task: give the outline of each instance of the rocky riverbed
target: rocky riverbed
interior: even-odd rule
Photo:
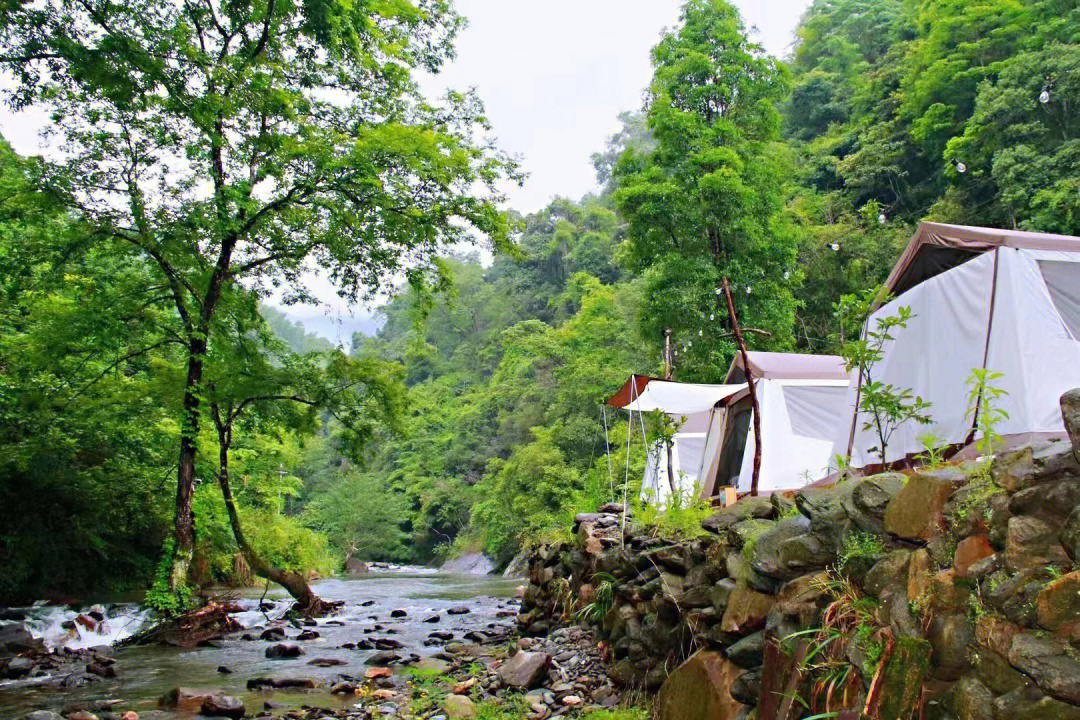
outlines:
[[[85,647],[72,638],[67,644],[28,635],[19,621],[6,622],[0,656],[0,717],[81,720],[177,720],[197,717],[348,718],[396,717],[467,718],[490,706],[516,717],[544,718],[584,712],[614,705],[618,699],[603,669],[602,647],[590,633],[576,628],[560,629],[545,639],[516,639],[517,600],[513,593],[520,580],[403,571],[370,573],[359,578],[318,583],[317,592],[326,599],[346,602],[340,613],[314,621],[290,621],[283,618],[288,602],[283,596],[230,598],[229,616],[241,629],[189,649],[163,646]]]

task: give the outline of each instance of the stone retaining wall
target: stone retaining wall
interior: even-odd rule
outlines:
[[[656,709],[661,720],[795,719],[828,712],[839,718],[962,720],[1080,720],[1080,578],[1074,564],[1080,556],[1080,392],[1062,398],[1072,440],[1027,445],[981,463],[847,480],[830,489],[806,488],[793,496],[749,497],[703,522],[707,535],[679,542],[666,541],[624,520],[618,505],[577,517],[574,542],[540,547],[532,554],[519,626],[525,634],[543,634],[555,626],[584,621],[596,625],[610,655],[610,674],[621,684],[659,691]]]

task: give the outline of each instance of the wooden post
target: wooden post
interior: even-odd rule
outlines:
[[[760,409],[757,398],[755,384],[746,347],[738,321],[728,279],[723,277],[722,287],[732,325],[732,329],[741,355],[751,400],[755,438],[755,446],[750,496],[757,496],[761,461],[761,434]]]
[[[669,327],[664,329],[664,380],[671,380],[673,373],[673,366],[671,350],[671,337],[672,329]]]

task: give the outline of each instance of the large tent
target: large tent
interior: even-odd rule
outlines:
[[[920,436],[931,432],[940,443],[962,446],[972,443],[976,419],[968,398],[970,388],[965,382],[974,368],[1003,373],[996,385],[1008,392],[995,403],[1009,414],[995,429],[1011,444],[1037,438],[1065,435],[1057,400],[1064,391],[1080,385],[1080,238],[1039,233],[922,223],[885,284],[896,298],[876,310],[868,320],[868,327],[876,327],[876,320],[896,314],[900,307],[910,307],[913,315],[906,327],[892,330],[893,339],[884,345],[884,359],[872,369],[872,379],[911,391],[930,403],[931,425],[908,422],[896,429],[886,448],[885,464],[900,462],[924,449]],[[863,427],[868,419],[857,411],[859,383],[853,383],[844,404],[845,421],[835,439],[835,452],[849,457],[852,469],[880,466],[876,433]]]
[[[698,488],[704,497],[716,496],[724,486],[735,486],[740,493],[750,492],[755,442],[749,393],[741,357],[736,356],[724,384],[693,384],[659,380],[643,376],[632,376],[618,393],[608,399],[608,404],[631,412],[646,413],[659,410],[682,423],[672,441],[671,464],[675,488],[684,495]],[[761,352],[749,352],[750,367],[762,415],[762,461],[758,486],[759,492],[794,489],[827,475],[837,425],[843,420],[842,408],[849,381],[841,357]],[[664,504],[671,491],[666,447],[659,445],[650,449],[642,490],[643,497]]]
[[[762,455],[758,484],[759,493],[798,488],[828,474],[836,428],[843,419],[842,409],[849,382],[842,357],[753,351],[748,353],[750,374],[753,379],[761,414]],[[704,493],[716,495],[723,486],[734,486],[740,494],[751,491],[755,445],[754,423],[748,389],[727,397],[706,432],[702,471]],[[727,383],[745,383],[746,371],[740,354],[735,356],[726,379]]]

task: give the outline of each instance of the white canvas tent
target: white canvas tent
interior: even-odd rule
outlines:
[[[903,461],[924,448],[918,437],[929,431],[945,443],[962,446],[973,442],[975,419],[969,410],[967,378],[974,367],[1004,373],[996,384],[1008,393],[996,403],[1010,415],[996,428],[1010,444],[1041,437],[1065,435],[1057,399],[1063,392],[1080,384],[1080,238],[1036,233],[922,223],[886,284],[896,298],[874,312],[867,323],[872,327],[877,319],[897,313],[900,307],[909,305],[914,316],[906,327],[893,330],[894,339],[883,347],[885,357],[873,370],[873,379],[908,389],[930,402],[931,426],[909,422],[897,428],[887,447],[886,464]],[[873,431],[862,429],[867,418],[856,413],[858,389],[854,382],[844,403],[845,420],[835,439],[835,452],[850,456],[851,467],[858,469],[881,465],[874,449],[879,443]]]
[[[746,376],[740,356],[735,359],[724,384],[691,384],[634,375],[607,403],[639,414],[658,410],[682,422],[672,444],[671,466],[678,492],[687,493],[698,487],[705,498],[715,496],[723,486],[735,485],[740,493],[750,492],[753,466],[754,436]],[[835,433],[845,417],[841,411],[849,382],[840,357],[761,352],[748,354],[762,415],[763,452],[758,492],[794,489],[827,475]],[[651,447],[643,482],[643,496],[663,505],[671,492],[666,447]]]
[[[681,424],[672,441],[670,466],[674,479],[669,478],[667,448],[660,443],[650,448],[642,488],[642,498],[662,505],[666,503],[673,487],[685,497],[701,485],[700,477],[706,434],[716,407],[722,400],[746,388],[746,384],[718,385],[680,383],[641,376],[633,376],[619,393],[607,401],[632,413],[662,412]]]
[[[764,493],[801,487],[828,474],[834,436],[843,419],[843,403],[849,383],[842,359],[835,356],[761,352],[749,352],[749,359],[761,414],[762,456],[757,492]],[[726,399],[707,430],[701,472],[705,492],[713,496],[726,486],[734,486],[740,494],[751,491],[755,445],[754,427],[748,392],[743,391]],[[727,383],[744,381],[746,376],[741,356],[737,355],[727,375]]]

